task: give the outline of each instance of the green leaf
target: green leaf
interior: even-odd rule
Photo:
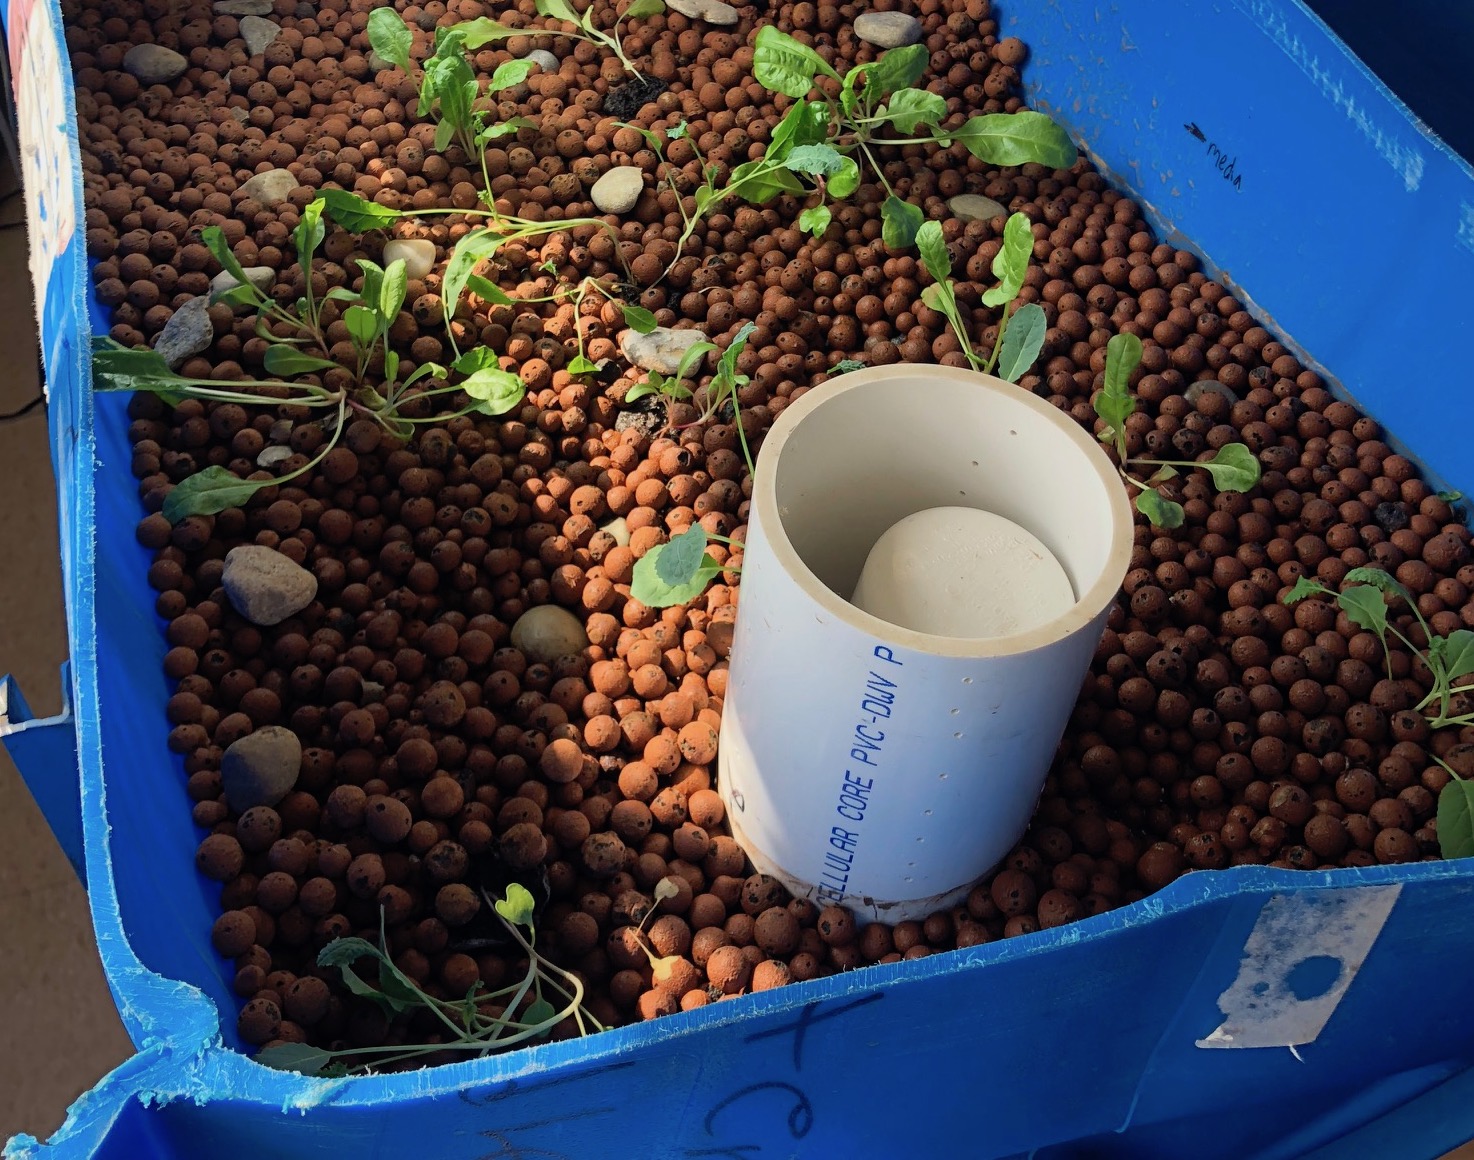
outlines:
[[[211,304],[222,303],[233,307],[240,306],[258,306],[265,302],[265,297],[253,284],[237,284],[230,289],[211,293]]]
[[[1463,780],[1451,780],[1440,792],[1437,811],[1437,830],[1440,852],[1444,858],[1460,858],[1474,856],[1474,782]]]
[[[998,285],[984,292],[982,300],[985,305],[995,307],[1010,303],[1016,299],[1023,285],[1033,253],[1034,241],[1031,224],[1027,216],[1021,213],[1013,213],[1006,221],[1001,246],[992,263],[992,274],[1000,280]]]
[[[403,386],[408,387],[422,378],[433,377],[443,379],[447,377],[448,373],[446,367],[434,362],[428,361],[418,365],[404,382]]]
[[[1442,650],[1446,681],[1451,682],[1474,672],[1474,632],[1467,629],[1457,629],[1445,638],[1434,638],[1445,642]]]
[[[732,170],[728,184],[721,192],[721,197],[738,196],[753,204],[764,204],[782,193],[804,193],[804,187],[793,174],[779,163],[771,162],[766,158],[743,163]],[[702,201],[698,190],[698,204]]]
[[[524,58],[505,62],[497,67],[488,83],[488,92],[500,92],[523,83],[534,68],[539,67],[535,61]]]
[[[699,368],[707,355],[718,350],[715,344],[704,340],[694,344],[686,350],[679,363],[674,380],[678,382],[683,379],[693,377],[693,373]],[[746,336],[741,336],[744,343]]]
[[[580,353],[570,361],[566,369],[570,375],[575,376],[589,375],[598,373],[599,366]]]
[[[456,125],[451,117],[447,116],[437,124],[433,145],[434,149],[438,152],[443,152],[449,147],[454,137]]]
[[[764,25],[759,32],[754,44],[753,77],[765,87],[795,99],[805,98],[814,85],[814,78],[821,72],[837,80],[842,79],[818,53],[771,25]]]
[[[448,326],[453,319],[456,307],[476,264],[483,259],[491,256],[506,241],[502,236],[486,229],[465,234],[454,247],[443,276],[442,295],[444,314]]]
[[[323,189],[319,197],[325,204],[328,215],[338,224],[352,233],[361,233],[384,228],[404,215],[399,211],[364,199],[346,190]]]
[[[1337,597],[1337,602],[1354,624],[1364,629],[1375,632],[1384,639],[1388,624],[1387,607],[1381,591],[1370,585],[1355,585],[1343,590]]]
[[[1173,501],[1166,499],[1153,489],[1148,489],[1141,492],[1137,497],[1135,505],[1138,511],[1147,517],[1153,526],[1168,529],[1180,527],[1184,520],[1184,511],[1181,505]]]
[[[531,927],[535,911],[534,899],[528,890],[519,883],[513,882],[506,888],[506,897],[495,902],[495,910],[506,922],[514,926]]]
[[[219,466],[209,466],[182,481],[169,492],[162,507],[162,513],[171,525],[190,515],[210,515],[235,507],[243,507],[255,492],[272,481],[244,481]]]
[[[798,229],[817,238],[821,238],[829,228],[832,222],[832,212],[828,206],[821,205],[804,209],[801,213],[798,220]]]
[[[332,1061],[332,1055],[326,1050],[303,1043],[285,1042],[266,1048],[256,1054],[255,1062],[277,1070],[296,1072],[308,1076],[320,1075]]]
[[[1044,343],[1047,329],[1047,318],[1042,308],[1037,303],[1028,303],[1018,309],[1009,320],[1002,340],[997,368],[998,376],[1014,384],[1032,367]]]
[[[661,557],[675,541],[657,546],[649,551],[636,562],[632,577],[631,594],[634,599],[649,608],[659,608],[688,603],[698,597],[721,570],[720,566],[707,552],[702,555],[699,568],[680,585],[670,585],[661,580],[657,571]]]
[[[625,325],[641,334],[651,333],[657,326],[657,321],[653,313],[639,306],[623,305],[621,309]]]
[[[263,365],[268,372],[279,377],[290,377],[324,370],[337,369],[340,365],[333,361],[306,354],[284,345],[275,345],[268,348],[263,359]]]
[[[1261,465],[1254,453],[1243,444],[1232,443],[1218,449],[1212,459],[1194,464],[1208,471],[1212,477],[1218,491],[1247,492],[1258,483],[1261,472]]]
[[[940,223],[933,221],[926,221],[917,231],[915,241],[925,269],[937,283],[945,282],[952,276],[952,263]]]
[[[515,305],[514,300],[486,277],[472,273],[467,280],[466,286],[471,292],[492,305],[511,306]]]
[[[1068,168],[1078,158],[1077,150],[1065,132],[1044,114],[1027,110],[1014,113],[985,114],[971,118],[950,136],[962,143],[975,156],[987,164],[997,166],[1017,166],[1032,162],[1056,169]]]
[[[386,330],[395,322],[402,308],[407,292],[407,281],[406,264],[403,259],[396,259],[384,270],[383,281],[378,298],[378,308]]]
[[[367,31],[371,48],[380,57],[395,64],[407,73],[411,71],[409,54],[413,41],[412,33],[392,6],[377,8],[371,11],[368,18]]]
[[[1344,584],[1360,584],[1372,586],[1385,595],[1401,599],[1410,607],[1415,607],[1414,599],[1408,590],[1390,574],[1380,568],[1358,567],[1349,570],[1343,579]]]
[[[923,43],[888,50],[865,72],[865,91],[867,98],[877,98],[889,95],[913,85],[923,76],[930,61],[930,52]]]
[[[636,0],[627,8],[619,19],[623,20],[646,19],[664,12],[666,7],[664,0]]]
[[[772,132],[765,153],[765,160],[781,161],[789,149],[802,145],[822,143],[828,139],[831,120],[831,110],[826,102],[800,100],[793,105]]]
[[[232,252],[221,229],[216,226],[207,226],[201,232],[202,241],[226,272],[240,284],[245,285],[250,284],[243,268]]]
[[[698,523],[691,526],[684,532],[672,538],[666,545],[655,566],[656,575],[665,585],[674,586],[689,582],[699,570],[708,544],[708,539],[704,528]]]
[[[397,352],[391,349],[386,349],[384,356],[384,374],[386,381],[393,381],[397,379],[400,362],[400,357]]]
[[[457,24],[456,29],[463,34],[465,47],[474,52],[487,44],[520,35],[529,35],[531,30],[512,28],[486,17],[482,17]]]
[[[829,375],[836,376],[859,370],[865,369],[866,364],[858,360],[850,359],[845,359],[838,363],[830,369]]]
[[[1454,490],[1436,492],[1436,498],[1445,503],[1452,504],[1459,502],[1464,498],[1462,492]]]
[[[929,284],[922,288],[922,300],[924,305],[952,320],[956,312],[956,307],[954,287],[950,281]]]
[[[788,169],[816,177],[827,177],[838,173],[843,169],[846,158],[830,145],[824,144],[795,145],[783,161]]]
[[[1095,412],[1109,427],[1120,459],[1124,462],[1126,456],[1125,421],[1136,409],[1136,401],[1129,391],[1129,379],[1142,356],[1142,344],[1138,337],[1125,331],[1115,335],[1108,341],[1103,390],[1097,396],[1094,403]]]
[[[882,112],[899,132],[912,135],[921,123],[935,127],[946,115],[946,102],[944,98],[924,90],[913,88],[903,88],[891,95]]]
[[[882,240],[890,248],[896,250],[909,248],[914,242],[918,231],[925,220],[925,214],[920,208],[891,194],[882,205]]]
[[[460,355],[452,364],[452,369],[462,374],[469,375],[489,368],[500,369],[498,357],[493,351],[484,346],[477,346]]]
[[[401,1009],[407,1011],[428,1006],[428,997],[411,978],[402,972],[387,955],[381,955],[379,961],[379,989],[382,994]]]
[[[756,329],[756,323],[746,322],[739,330],[728,347],[719,358],[717,376],[716,376],[723,389],[735,389],[739,379],[746,380],[737,374],[737,361],[752,334]]]
[[[527,391],[519,377],[511,372],[489,368],[476,371],[460,384],[460,388],[480,404],[475,410],[490,416],[497,416],[505,413],[521,403]]]
[[[659,385],[650,379],[632,386],[626,393],[624,400],[626,404],[631,404],[642,398],[656,394],[659,389]]]
[[[506,121],[490,125],[482,129],[477,136],[477,140],[484,144],[497,139],[514,134],[524,128],[536,127],[536,122],[524,117],[514,117]]]
[[[1287,605],[1293,605],[1306,598],[1328,596],[1334,599],[1335,594],[1318,582],[1306,576],[1300,576],[1295,584],[1283,598],[1283,602]]]
[[[860,182],[860,171],[857,163],[851,157],[844,157],[841,169],[827,180],[827,191],[833,197],[841,200],[850,196],[858,189]]]
[[[547,999],[539,998],[529,1005],[517,1021],[531,1026],[548,1027],[559,1019],[558,1012]]]
[[[322,215],[326,202],[320,196],[308,204],[303,211],[293,235],[299,263],[305,275],[310,276],[312,257],[324,239],[326,228],[322,221]]]
[[[357,303],[362,301],[361,294],[349,288],[340,286],[329,289],[326,295],[327,300]]]
[[[115,345],[101,345],[112,340],[95,340],[92,357],[94,391],[145,391],[158,394],[178,392],[187,388],[190,381],[172,371],[164,359],[156,351],[146,348],[130,349]]]
[[[539,15],[567,22],[583,28],[583,21],[575,10],[564,0],[536,0],[536,10]]]
[[[358,350],[365,351],[373,345],[379,334],[379,317],[376,312],[365,306],[355,305],[347,308],[343,315],[343,321],[349,332],[350,339]]]

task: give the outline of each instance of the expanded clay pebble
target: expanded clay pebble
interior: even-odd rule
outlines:
[[[118,342],[151,345],[221,274],[200,233],[216,225],[253,282],[279,302],[355,283],[359,258],[415,257],[404,310],[389,329],[402,374],[482,343],[527,384],[527,400],[503,416],[447,415],[404,438],[360,417],[316,465],[327,431],[299,408],[134,397],[128,415],[156,611],[165,623],[168,745],[184,762],[188,806],[203,832],[195,864],[222,887],[216,949],[234,959],[243,1041],[384,1045],[390,1022],[314,964],[333,937],[379,938],[380,915],[403,970],[446,995],[505,984],[520,968],[486,903],[513,873],[539,897],[539,951],[583,977],[594,1015],[609,1024],[689,1010],[726,996],[1027,933],[1123,906],[1187,873],[1253,863],[1300,868],[1383,864],[1437,856],[1436,800],[1452,769],[1474,776],[1474,736],[1432,736],[1416,712],[1427,674],[1399,645],[1385,662],[1379,642],[1322,600],[1281,603],[1301,575],[1336,586],[1354,566],[1383,566],[1409,587],[1437,633],[1474,625],[1469,539],[1455,512],[1351,405],[1340,401],[1189,254],[1156,241],[1140,211],[1082,161],[1066,171],[987,167],[959,147],[880,147],[876,157],[897,194],[940,222],[966,303],[991,284],[1002,208],[1029,216],[1036,248],[1019,298],[1045,310],[1046,346],[1018,385],[1093,429],[1107,338],[1128,331],[1144,342],[1127,439],[1131,455],[1189,460],[1236,440],[1255,451],[1265,474],[1252,494],[1218,493],[1192,471],[1169,483],[1186,519],[1171,532],[1138,524],[1131,562],[1027,835],[961,906],[892,928],[801,902],[757,874],[730,833],[714,780],[742,558],[716,539],[709,550],[728,569],[688,608],[651,610],[629,596],[636,562],[692,523],[740,544],[751,512],[742,448],[843,361],[967,364],[955,335],[925,301],[918,256],[883,244],[881,183],[865,180],[819,238],[798,231],[789,202],[713,206],[676,255],[686,224],[673,194],[652,184],[605,230],[580,225],[503,249],[487,271],[514,305],[466,300],[446,328],[436,256],[451,252],[468,224],[439,213],[360,235],[330,226],[311,272],[299,270],[292,235],[314,193],[340,187],[397,210],[473,209],[482,175],[456,147],[438,152],[411,83],[370,61],[362,4],[271,14],[281,30],[258,58],[248,57],[235,16],[153,25],[186,63],[170,97],[125,70],[151,15],[127,1],[66,14],[82,135],[88,254]],[[534,124],[487,149],[498,211],[545,220],[593,215],[592,186],[616,167],[656,172],[641,130],[666,135],[666,157],[687,177],[752,159],[782,112],[749,72],[758,22],[825,39],[837,70],[874,58],[853,33],[860,8],[799,6],[739,11],[732,30],[658,16],[624,32],[642,80],[579,44],[503,95],[496,111]],[[621,304],[555,293],[585,277],[619,281],[666,333],[727,344],[750,322],[738,411],[701,421],[709,359],[689,401],[628,404]],[[931,67],[917,84],[959,109],[1015,111],[1027,46],[1000,32],[986,5],[947,0],[878,21],[926,45]],[[266,345],[249,310],[207,304],[182,374],[225,382],[263,374]],[[273,727],[301,743],[300,773],[283,797],[233,803],[221,774],[224,751]],[[243,505],[170,523],[160,512],[168,491],[204,465],[277,479]],[[249,623],[224,560],[246,548],[292,579],[291,600]],[[477,72],[543,48],[535,36],[476,54]],[[354,361],[337,302],[324,306],[332,359]],[[575,355],[608,362],[604,378],[569,374]],[[636,936],[662,879],[680,884]],[[991,344],[996,320],[984,310],[973,341]],[[478,14],[452,4],[439,24]]]

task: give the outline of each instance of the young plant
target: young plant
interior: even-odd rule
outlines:
[[[625,54],[619,34],[619,25],[627,19],[643,19],[663,13],[665,9],[664,0],[634,0],[616,20],[608,33],[596,27],[593,22],[593,3],[580,15],[567,0],[536,0],[536,10],[539,15],[574,25],[578,31],[564,34],[605,48],[613,52],[627,73],[640,80],[642,75]],[[525,35],[527,30],[520,30]]]
[[[684,385],[684,380],[693,379],[697,371],[707,354],[717,349],[714,343],[703,340],[688,348],[683,355],[674,375],[667,376],[658,371],[649,371],[645,380],[632,386],[625,395],[625,404],[631,404],[645,397],[658,394],[667,400],[667,410],[674,403],[692,398],[692,391]]]
[[[357,937],[335,939],[318,952],[318,967],[337,968],[349,992],[376,1005],[391,1019],[427,1012],[443,1026],[443,1042],[330,1050],[294,1043],[268,1048],[256,1055],[257,1063],[314,1076],[359,1074],[444,1051],[483,1055],[544,1037],[565,1020],[571,1020],[581,1036],[605,1028],[583,1008],[584,990],[580,978],[542,958],[535,948],[534,900],[525,887],[513,882],[501,901],[482,895],[528,960],[526,971],[520,981],[490,992],[478,981],[461,1000],[442,1000],[428,994],[395,964],[388,951],[382,917],[379,946]],[[374,974],[372,983],[358,972],[358,965],[366,962]]]
[[[1136,410],[1136,401],[1129,391],[1129,379],[1141,359],[1142,347],[1139,337],[1123,332],[1112,337],[1108,343],[1103,388],[1094,401],[1094,410],[1105,425],[1097,437],[1115,448],[1121,477],[1137,491],[1135,506],[1154,526],[1169,529],[1181,526],[1185,517],[1181,504],[1161,494],[1157,486],[1176,477],[1178,468],[1206,469],[1219,491],[1246,492],[1258,483],[1261,471],[1258,459],[1248,447],[1239,443],[1226,444],[1205,460],[1181,461],[1137,459],[1128,457],[1125,426],[1127,418]],[[1137,466],[1155,469],[1144,483],[1128,473],[1128,468]]]
[[[209,466],[181,480],[167,495],[161,511],[172,524],[190,515],[206,515],[245,505],[259,488],[283,484],[314,469],[337,445],[350,414],[372,419],[396,437],[409,437],[418,424],[439,423],[460,415],[479,414],[498,417],[522,402],[526,390],[518,376],[500,368],[496,356],[482,346],[460,358],[453,369],[467,376],[459,384],[409,391],[414,384],[431,376],[445,379],[447,370],[435,363],[422,363],[403,383],[389,382],[380,390],[370,386],[332,388],[315,383],[274,380],[216,380],[192,378],[175,373],[158,353],[146,348],[128,349],[106,338],[94,339],[92,358],[94,390],[104,391],[150,392],[173,404],[186,397],[209,403],[233,403],[248,406],[296,406],[322,412],[327,437],[315,458],[283,475],[244,480],[219,465]],[[310,356],[286,346],[269,348],[267,355],[288,377],[328,368],[339,369],[339,364]],[[406,404],[463,393],[471,401],[454,411],[421,418],[404,415]]]
[[[1474,675],[1474,631],[1460,628],[1443,637],[1434,634],[1410,592],[1387,572],[1374,568],[1360,567],[1348,570],[1339,593],[1308,577],[1301,577],[1282,600],[1289,606],[1309,597],[1329,599],[1358,627],[1376,634],[1387,658],[1389,679],[1392,675],[1389,634],[1420,659],[1430,675],[1430,689],[1413,710],[1423,714],[1430,729],[1457,728],[1474,724],[1469,697],[1474,689],[1466,679]],[[1474,856],[1474,782],[1464,778],[1445,761],[1433,756],[1453,778],[1443,787],[1438,799],[1437,828],[1440,850],[1445,858]],[[1421,632],[1427,647],[1420,648],[1389,616],[1388,600],[1404,602]]]
[[[844,197],[859,185],[858,159],[865,161],[888,195],[882,207],[883,239],[892,248],[911,247],[925,218],[922,209],[900,198],[887,179],[874,151],[883,146],[962,143],[976,158],[991,166],[1016,166],[1031,162],[1064,169],[1075,162],[1078,153],[1063,130],[1045,115],[1032,111],[978,115],[951,129],[941,127],[947,116],[946,100],[917,86],[931,59],[927,47],[921,44],[889,50],[876,61],[854,66],[842,77],[814,50],[772,26],[763,27],[755,40],[753,73],[758,82],[795,100],[798,119],[824,125],[817,140],[796,143],[814,146],[788,157],[789,168],[812,179],[822,198],[808,218],[808,226],[818,232],[830,222],[823,212],[823,196]],[[837,101],[817,84],[822,77],[839,84]],[[822,90],[819,102],[807,99],[817,86]]]
[[[962,347],[963,353],[974,370],[996,374],[1007,381],[1016,383],[1038,358],[1048,325],[1044,310],[1037,303],[1026,303],[1014,312],[1013,307],[1022,289],[1034,243],[1029,219],[1020,212],[1007,218],[1002,245],[991,267],[1000,284],[984,292],[982,302],[989,307],[1003,306],[992,350],[986,358],[973,348],[956,296],[951,260],[939,222],[927,221],[917,231],[916,241],[924,267],[935,281],[921,291],[924,304],[946,317]]]
[[[527,31],[513,30],[483,18],[455,26],[437,28],[434,52],[424,63],[418,100],[418,114],[436,123],[435,149],[442,152],[454,141],[480,168],[488,198],[490,185],[485,154],[488,143],[535,124],[527,118],[515,117],[501,123],[491,120],[492,111],[480,103],[480,82],[466,54],[490,42]],[[409,27],[392,7],[375,9],[369,16],[368,33],[372,50],[407,73],[413,72],[409,52],[413,40]],[[502,62],[487,83],[487,94],[499,93],[523,83],[536,65],[532,60],[521,59]]]
[[[742,545],[725,537],[708,533],[700,523],[694,523],[688,529],[646,552],[635,564],[632,575],[631,596],[646,607],[659,608],[685,604],[699,597],[719,573],[730,568],[714,558],[707,549],[711,541],[738,548]]]

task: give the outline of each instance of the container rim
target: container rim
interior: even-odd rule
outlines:
[[[806,597],[850,628],[918,653],[951,658],[1006,658],[1030,653],[1056,644],[1089,627],[1115,597],[1128,570],[1134,539],[1134,512],[1118,472],[1098,443],[1073,418],[1031,393],[994,376],[963,368],[926,364],[896,364],[853,371],[808,392],[781,412],[763,441],[753,485],[752,507],[776,560]],[[1043,625],[1007,636],[976,638],[952,637],[911,630],[867,613],[838,595],[813,572],[790,540],[777,495],[777,463],[787,443],[825,407],[850,394],[922,376],[1003,395],[1061,433],[1075,447],[1098,479],[1105,495],[1111,523],[1111,546],[1097,577],[1066,612]],[[916,390],[927,390],[926,382],[917,382]]]

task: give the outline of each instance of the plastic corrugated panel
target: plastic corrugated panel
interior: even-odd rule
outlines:
[[[1464,976],[1474,943],[1474,864],[1463,862],[1303,873],[1254,868],[1188,876],[1135,906],[1027,937],[790,987],[585,1039],[410,1074],[326,1081],[266,1070],[238,1051],[229,969],[208,943],[219,887],[197,876],[181,764],[165,747],[163,639],[152,611],[121,398],[94,398],[87,386],[88,290],[80,235],[56,255],[42,304],[68,604],[81,819],[91,904],[105,972],[139,1054],[82,1099],[49,1146],[17,1137],[8,1156],[309,1157],[422,1155],[448,1158],[952,1156],[989,1157],[1290,1157],[1308,1154],[1431,1157],[1473,1135],[1474,1004],[1437,1001]],[[1194,247],[1275,329],[1403,440],[1441,482],[1473,491],[1474,396],[1447,357],[1466,328],[1464,292],[1474,281],[1474,174],[1436,140],[1297,2],[1136,0],[1129,4],[1017,3],[1004,12],[1005,31],[1028,41],[1030,94],[1148,207],[1164,238]]]

